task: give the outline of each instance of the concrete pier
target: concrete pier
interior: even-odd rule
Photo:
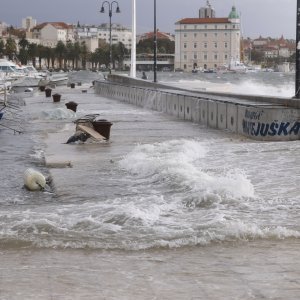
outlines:
[[[238,95],[218,93],[193,92],[181,89],[177,89],[167,86],[130,78],[125,76],[112,75],[108,77],[108,81],[99,81],[95,83],[95,91],[100,95],[129,103],[135,105],[166,113],[180,119],[197,123],[203,124],[209,127],[223,130],[227,130],[247,137],[253,139],[263,141],[277,141],[300,140],[300,101],[295,99]]]

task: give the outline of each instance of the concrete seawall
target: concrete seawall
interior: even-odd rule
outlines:
[[[107,81],[99,81],[95,82],[95,92],[100,95],[161,112],[175,116],[180,119],[197,123],[203,124],[209,127],[223,130],[227,130],[256,140],[277,141],[300,140],[300,101],[295,99],[253,96],[249,95],[237,95],[216,93],[196,92],[172,87],[123,76],[111,75]]]

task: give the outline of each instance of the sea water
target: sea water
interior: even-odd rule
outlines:
[[[101,148],[92,144],[70,148],[69,158],[73,158],[78,163],[69,170],[56,169],[51,171],[58,191],[30,193],[22,185],[21,175],[27,167],[34,167],[50,176],[49,170],[44,166],[44,157],[54,146],[59,152],[61,147],[53,137],[57,131],[63,133],[69,130],[69,124],[57,122],[57,110],[52,109],[52,122],[48,107],[41,110],[48,112],[46,119],[32,104],[23,114],[25,133],[20,135],[4,130],[0,131],[1,155],[0,244],[2,249],[61,249],[116,250],[128,253],[144,253],[138,251],[163,251],[167,249],[180,249],[182,257],[189,254],[191,247],[209,253],[214,245],[222,245],[263,241],[283,242],[287,240],[298,240],[300,236],[300,210],[299,175],[300,145],[298,141],[288,142],[258,142],[224,132],[206,128],[200,125],[180,121],[165,115],[94,95],[88,94],[85,103],[80,94],[72,98],[81,102],[79,114],[97,113],[113,122],[111,142]],[[240,83],[246,93],[252,94],[252,89],[268,91],[275,96],[276,89],[283,96],[291,95],[292,75],[261,74],[247,77]],[[192,75],[167,74],[159,74],[162,82],[197,88],[200,80]],[[240,87],[235,77],[220,78],[225,86]],[[200,83],[221,88],[216,77],[209,77]],[[269,83],[262,83],[261,76]],[[62,115],[63,119],[73,117]]]
[[[51,110],[52,118],[46,107],[37,117],[31,109],[32,116],[23,116],[32,123],[24,124],[25,134],[18,135],[5,130],[1,131],[1,167],[2,189],[0,221],[1,226],[0,237],[2,246],[5,242],[25,242],[35,247],[44,246],[74,247],[113,248],[132,250],[160,247],[179,247],[191,245],[204,245],[216,241],[237,240],[242,239],[300,237],[300,222],[297,217],[300,209],[300,196],[297,184],[300,175],[298,165],[300,154],[298,141],[292,142],[259,142],[242,139],[232,139],[220,131],[213,131],[203,128],[195,135],[195,125],[191,124],[187,127],[185,122],[180,138],[164,136],[162,132],[154,141],[146,135],[149,128],[134,128],[134,123],[130,126],[136,137],[128,152],[112,158],[115,162],[96,171],[103,177],[109,177],[110,182],[99,191],[97,176],[89,179],[89,190],[85,189],[83,194],[81,185],[73,185],[72,200],[65,206],[57,206],[57,201],[64,202],[63,196],[59,200],[50,194],[38,193],[33,194],[20,187],[20,178],[24,170],[35,165],[47,174],[47,169],[43,166],[44,144],[40,139],[46,129],[35,118],[46,120],[72,117],[69,110]],[[124,110],[108,103],[100,111],[108,116],[115,115],[116,121],[125,122],[129,118],[137,118],[136,123],[146,118],[149,124],[158,124],[156,113],[129,106]],[[90,161],[80,172],[80,177],[85,178],[94,168]],[[171,131],[180,126],[177,122],[162,126]],[[43,237],[55,232],[55,238],[45,241]],[[99,108],[95,106],[84,112],[94,112]],[[44,203],[36,206],[41,196]],[[65,238],[67,233],[72,243]]]

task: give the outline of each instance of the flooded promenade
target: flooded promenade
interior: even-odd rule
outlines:
[[[182,121],[169,115],[95,95],[92,87],[84,85],[73,89],[61,86],[53,91],[62,94],[62,101],[55,103],[40,92],[25,99],[26,105],[22,109],[24,134],[17,135],[1,130],[3,196],[1,202],[0,299],[224,299],[300,299],[300,225],[299,170],[300,148],[299,141],[285,142],[258,142],[221,130],[210,129],[198,124]],[[76,118],[95,113],[113,123],[109,141],[96,143],[66,144],[67,139],[74,134]],[[32,193],[24,189],[22,175],[27,167],[32,167],[52,178],[52,191]],[[64,109],[67,101],[75,101],[78,105],[76,114]]]

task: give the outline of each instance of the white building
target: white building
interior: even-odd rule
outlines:
[[[175,68],[179,68],[187,71],[191,71],[196,68],[205,69],[209,69],[221,67],[228,64],[232,61],[240,61],[240,19],[235,7],[234,5],[228,17],[218,18],[215,17],[215,13],[208,0],[207,2],[207,7],[200,9],[199,15],[203,15],[206,17],[192,18],[186,18],[182,19],[175,24]]]
[[[1,22],[0,20],[0,37],[4,36],[3,35],[3,32],[6,31],[6,30],[8,26],[9,25],[4,22]]]
[[[42,45],[50,47],[55,47],[58,41],[61,41],[65,43],[68,41],[74,41],[74,30],[72,25],[69,25],[63,22],[47,22],[38,25],[32,29],[32,38],[34,39],[38,39],[40,40]]]
[[[83,37],[79,39],[79,43],[84,42],[89,52],[95,52],[96,49],[99,48],[99,39],[94,37]]]
[[[37,25],[37,23],[36,19],[34,19],[31,17],[25,17],[27,18],[23,18],[22,21],[22,28],[26,30],[26,31],[30,31],[31,29]]]
[[[76,37],[79,39],[90,37],[91,38],[97,38],[102,40],[109,44],[110,42],[110,31],[109,24],[104,23],[106,24],[102,24],[99,26],[90,26],[86,25],[82,26],[76,28]],[[127,49],[130,49],[131,47],[132,34],[131,29],[129,29],[119,24],[112,24],[111,32],[112,36],[112,44],[119,44],[117,43],[121,42],[124,44]]]

